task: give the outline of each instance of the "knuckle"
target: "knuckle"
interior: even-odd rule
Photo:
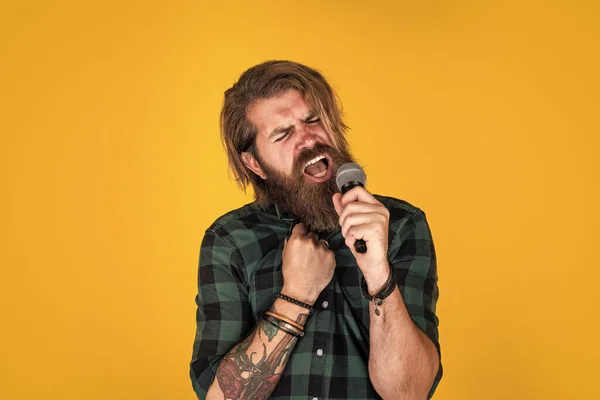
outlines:
[[[363,187],[356,185],[358,186],[356,186],[349,191],[350,192],[354,193],[358,193],[362,188]]]

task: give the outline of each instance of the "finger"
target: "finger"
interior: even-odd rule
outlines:
[[[306,236],[308,238],[316,242],[319,240],[317,233],[313,232],[309,232]]]
[[[374,204],[382,204],[364,188],[360,186],[356,186],[347,192],[342,196],[342,206],[345,207],[349,203],[355,201],[359,201]]]
[[[356,257],[357,255],[355,249],[354,244],[358,239],[352,236],[347,236],[349,237],[345,237],[344,240],[346,245],[351,251],[354,255]]]
[[[351,249],[354,254],[355,252],[354,245],[357,240],[364,240],[368,247],[369,237],[368,232],[365,232],[364,228],[368,225],[360,225],[354,227],[349,230],[345,238],[345,242],[347,246]]]
[[[386,221],[385,217],[379,213],[358,213],[356,214],[352,214],[347,217],[343,225],[341,230],[342,236],[346,238],[350,229],[362,225],[371,225],[375,226],[384,225]]]
[[[327,240],[323,239],[319,239],[319,242],[323,245],[325,249],[329,249],[329,244]]]
[[[344,225],[345,221],[349,215],[355,214],[370,213],[376,213],[386,217],[388,212],[386,208],[381,205],[376,205],[368,203],[360,202],[354,202],[347,205],[343,210],[339,218],[340,225]]]
[[[376,224],[363,224],[354,226],[348,230],[347,235],[345,239],[346,243],[349,247],[354,245],[354,241],[361,239],[365,241],[368,247],[368,242],[374,240],[376,241],[381,240],[386,243],[385,234],[381,232],[380,225]]]
[[[292,231],[292,235],[300,236],[304,236],[308,233],[308,229],[306,225],[303,223],[299,223],[295,225]]]
[[[336,211],[338,215],[340,215],[343,209],[342,202],[341,203],[342,195],[341,193],[335,193],[332,198],[333,203]]]

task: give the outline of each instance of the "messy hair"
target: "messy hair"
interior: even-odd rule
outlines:
[[[242,152],[249,152],[259,159],[255,144],[257,129],[248,119],[247,112],[255,102],[277,96],[289,90],[299,91],[321,120],[326,131],[331,135],[333,146],[340,150],[349,152],[345,136],[348,128],[344,123],[339,98],[320,72],[314,69],[296,62],[273,60],[256,65],[246,70],[232,87],[225,91],[223,105],[220,116],[221,139],[226,150],[230,168],[239,186],[245,191],[249,184],[253,185],[255,198],[260,199],[266,197],[266,187],[264,181],[245,166],[242,157]]]

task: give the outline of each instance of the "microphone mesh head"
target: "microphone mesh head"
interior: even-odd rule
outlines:
[[[360,182],[364,187],[366,184],[366,175],[363,169],[358,165],[354,163],[346,163],[339,167],[336,176],[336,184],[341,193],[343,187],[347,184],[351,182]]]

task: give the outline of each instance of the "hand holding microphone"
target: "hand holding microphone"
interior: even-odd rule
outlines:
[[[362,271],[369,287],[379,288],[384,284],[389,272],[389,265],[387,259],[389,221],[390,215],[388,209],[364,188],[366,181],[366,176],[361,167],[350,162],[339,167],[336,177],[336,182],[341,193],[333,194],[333,202],[339,217],[339,221],[346,244],[352,251],[356,258],[358,266]]]

